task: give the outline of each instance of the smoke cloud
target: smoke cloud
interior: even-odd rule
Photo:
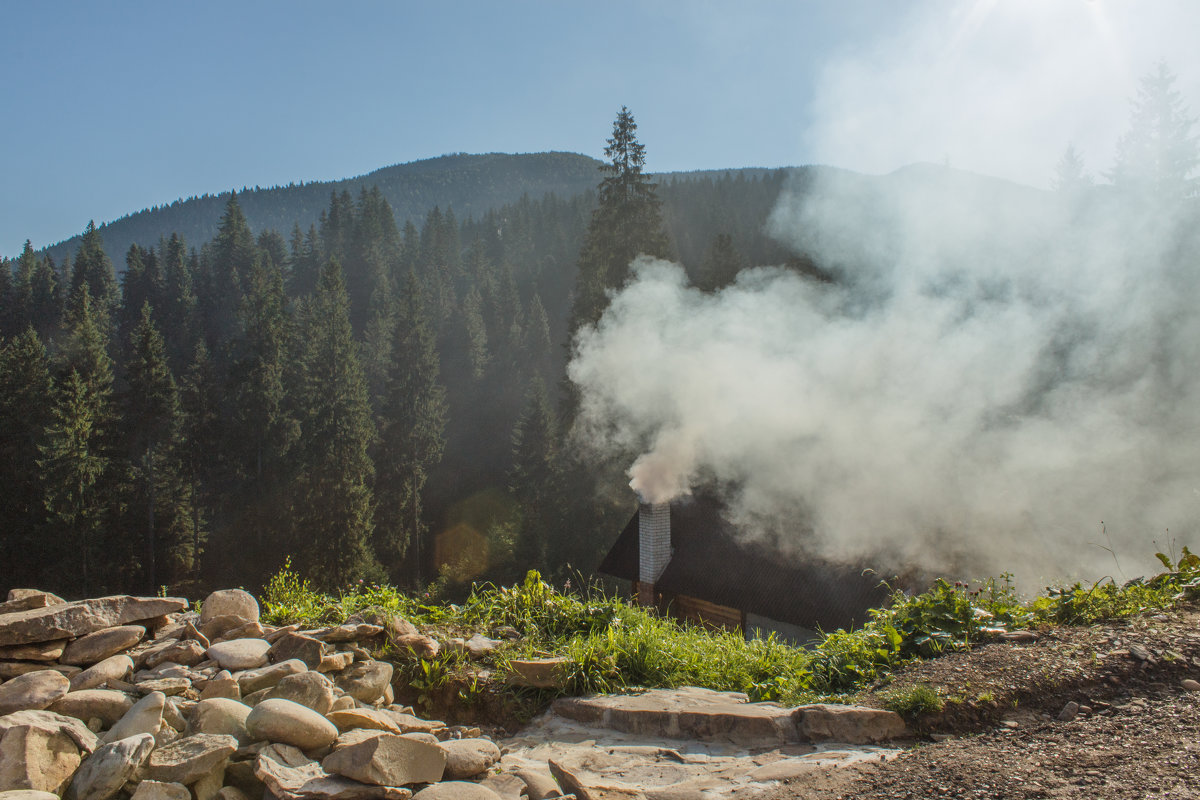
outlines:
[[[1200,511],[1200,325],[1194,304],[1200,285],[1190,226],[1161,206],[1131,205],[1103,189],[1075,199],[939,168],[914,167],[874,180],[829,169],[783,196],[771,222],[775,235],[835,275],[825,283],[771,266],[744,271],[735,284],[714,295],[691,288],[680,265],[643,258],[598,325],[580,332],[568,373],[583,395],[578,433],[606,454],[631,453],[630,484],[648,501],[676,498],[702,483],[721,487],[733,518],[750,535],[771,537],[781,548],[953,572],[968,578],[1013,569],[1026,581],[1115,573],[1111,547],[1128,577],[1151,569],[1152,539],[1188,541]]]

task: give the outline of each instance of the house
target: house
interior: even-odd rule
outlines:
[[[697,496],[670,503],[641,504],[599,567],[599,572],[632,582],[634,594],[640,604],[656,607],[665,614],[716,628],[744,631],[747,635],[774,633],[784,640],[799,644],[815,639],[818,633],[860,625],[869,620],[867,610],[885,604],[892,590],[883,584],[884,576],[862,565],[838,564],[817,558],[790,558],[768,544],[741,536],[722,514],[722,504],[711,496]]]

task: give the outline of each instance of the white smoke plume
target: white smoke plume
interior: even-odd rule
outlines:
[[[772,222],[777,235],[834,273],[834,282],[820,282],[775,267],[747,270],[726,290],[708,295],[690,286],[681,266],[643,258],[596,327],[582,331],[568,372],[582,392],[579,433],[607,453],[632,453],[631,484],[648,501],[679,497],[701,482],[722,486],[733,517],[749,535],[771,535],[786,551],[797,548],[835,557],[865,558],[976,577],[1012,569],[1027,581],[1115,573],[1111,547],[1128,577],[1149,569],[1154,539],[1188,541],[1200,516],[1200,276],[1189,228],[1161,207],[1129,206],[1103,189],[1084,202],[932,167],[907,169],[878,180],[824,169],[821,180],[783,196]]]

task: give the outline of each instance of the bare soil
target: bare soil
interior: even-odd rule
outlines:
[[[1031,643],[997,642],[912,665],[861,698],[866,704],[883,705],[888,695],[921,684],[934,688],[948,701],[941,712],[909,720],[918,737],[913,747],[895,759],[820,772],[794,780],[760,795],[758,800],[822,798],[1179,798],[1200,798],[1200,692],[1185,689],[1183,680],[1200,680],[1200,607],[1192,604],[1173,611],[1087,627],[1040,629]],[[1065,707],[1073,702],[1079,707],[1073,718]]]

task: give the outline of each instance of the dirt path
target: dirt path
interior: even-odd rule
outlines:
[[[1032,644],[997,643],[912,666],[864,700],[881,703],[881,694],[921,683],[952,699],[942,713],[916,721],[924,741],[893,760],[803,776],[758,795],[759,800],[821,798],[1200,798],[1200,691],[1185,689],[1184,680],[1200,680],[1200,611],[1194,605],[1173,612],[1084,628],[1043,630]],[[1072,719],[1068,703],[1080,706]]]

